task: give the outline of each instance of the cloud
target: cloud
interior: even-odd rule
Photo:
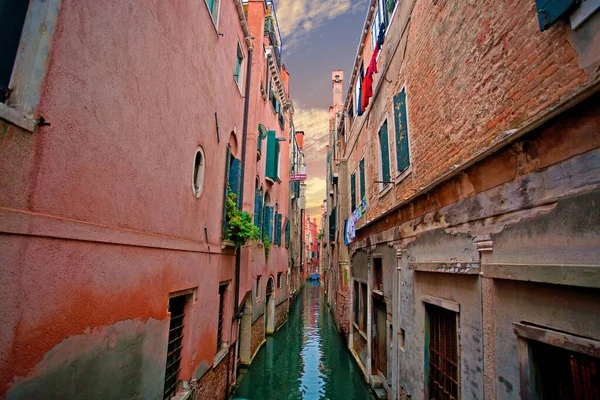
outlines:
[[[307,213],[313,217],[317,217],[320,213],[320,208],[325,197],[326,193],[326,183],[325,179],[317,177],[310,177],[306,182],[306,188],[305,192]]]
[[[277,17],[281,33],[286,42],[287,46],[292,47],[297,43],[299,39],[320,26],[327,21],[346,13],[355,11],[358,6],[366,4],[366,0],[361,0],[353,4],[352,0],[280,0],[276,2],[277,8]]]
[[[294,115],[294,125],[297,131],[304,131],[304,154],[307,162],[316,161],[321,161],[326,159],[325,147],[328,143],[329,133],[329,114],[328,110],[318,109],[309,109],[305,110],[301,108],[296,108]]]

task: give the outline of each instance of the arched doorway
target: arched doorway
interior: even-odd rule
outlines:
[[[266,293],[266,299],[265,322],[265,328],[266,334],[273,334],[275,331],[275,301],[274,284],[274,280],[272,276],[270,276],[267,282]]]

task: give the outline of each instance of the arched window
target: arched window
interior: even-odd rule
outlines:
[[[270,204],[270,196],[268,191],[266,190],[264,200],[263,223],[263,231],[262,235],[268,239],[272,244],[273,240],[273,208]]]
[[[257,176],[255,186],[255,194],[254,217],[254,223],[257,228],[262,232],[263,220],[263,210],[264,206],[263,201],[263,189],[260,184],[260,180]]]

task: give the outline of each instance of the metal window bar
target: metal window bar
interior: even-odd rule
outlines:
[[[185,296],[172,297],[169,301],[169,311],[171,314],[169,329],[167,352],[165,380],[164,391],[164,395],[163,399],[167,400],[172,398],[176,394],[180,367],[184,323],[184,309],[186,300]]]
[[[458,391],[459,387],[458,376],[458,346],[456,313],[439,307],[429,306],[427,308],[430,324],[429,353],[429,398],[437,400],[454,400],[458,398]]]
[[[219,351],[223,342],[222,337],[223,332],[224,302],[225,289],[225,285],[221,285],[219,288],[219,317],[218,322],[217,345],[217,351]]]

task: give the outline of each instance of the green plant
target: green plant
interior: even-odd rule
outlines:
[[[272,245],[266,233],[263,236],[263,240],[265,256],[266,260],[268,260],[270,252],[270,249]]]
[[[317,236],[317,240],[321,240],[324,235],[324,234],[323,230],[320,230]]]
[[[233,242],[237,248],[243,246],[250,240],[260,240],[260,233],[257,227],[253,224],[252,219],[249,213],[240,210],[237,205],[237,195],[229,189],[227,198],[226,209],[227,226],[226,235],[227,239]]]

